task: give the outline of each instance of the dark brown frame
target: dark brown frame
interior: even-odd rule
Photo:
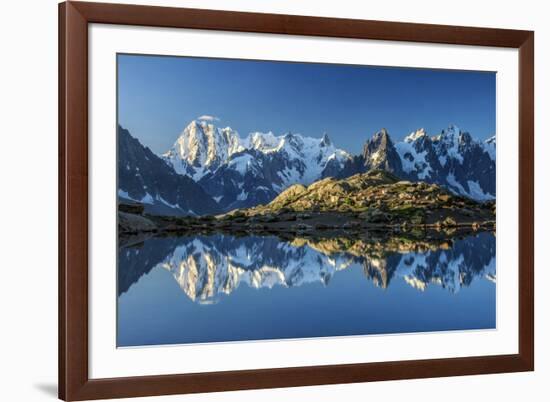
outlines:
[[[311,17],[145,6],[76,2],[59,4],[59,398],[66,400],[77,400],[127,397],[328,384],[525,371],[534,371],[534,65],[534,32],[527,31]],[[286,368],[101,379],[89,379],[88,369],[88,28],[89,23],[100,23],[317,36],[519,48],[519,261],[519,354],[508,355]]]

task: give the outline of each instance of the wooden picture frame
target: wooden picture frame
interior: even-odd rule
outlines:
[[[66,2],[59,5],[59,398],[66,400],[80,400],[283,387],[510,372],[534,370],[534,87],[534,32],[526,31],[327,18],[144,6],[76,2]],[[362,39],[519,48],[519,261],[519,350],[518,354],[489,356],[269,369],[102,379],[90,379],[88,372],[88,168],[88,27],[91,23],[233,31]]]

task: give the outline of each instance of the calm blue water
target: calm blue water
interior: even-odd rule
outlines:
[[[137,246],[120,248],[119,253],[118,284],[118,346],[129,346],[311,337],[495,328],[496,277],[495,264],[495,236],[491,233],[481,233],[444,245],[422,245],[401,247],[397,253],[395,243],[369,245],[355,240],[329,239],[314,242],[301,239],[287,242],[274,237],[221,235],[162,238],[152,238]]]

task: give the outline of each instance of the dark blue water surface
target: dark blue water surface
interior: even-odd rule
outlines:
[[[298,238],[287,242],[274,236],[255,236],[237,237],[225,234],[198,236],[151,238],[137,245],[119,248],[118,285],[118,346],[128,346],[374,334],[495,328],[496,291],[495,238],[492,233],[480,233],[465,238],[436,243],[414,242],[392,239],[374,243],[342,238],[309,240]]]

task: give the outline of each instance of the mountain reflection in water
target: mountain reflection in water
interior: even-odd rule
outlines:
[[[433,242],[414,241],[395,238],[383,243],[374,243],[343,238],[313,239],[297,238],[287,243],[274,236],[264,237],[259,236],[237,237],[222,234],[173,238],[154,238],[134,247],[121,248],[119,256],[119,294],[124,292],[144,274],[148,272],[156,265],[170,272],[182,290],[191,300],[201,303],[210,303],[217,300],[221,294],[229,295],[242,284],[255,288],[270,288],[274,286],[295,287],[314,282],[321,282],[327,286],[334,275],[356,263],[362,264],[365,278],[372,281],[378,287],[387,288],[393,280],[402,279],[411,286],[422,291],[429,285],[440,286],[452,292],[457,292],[477,278],[486,278],[496,282],[495,263],[495,236],[490,233],[482,233],[464,239]]]
[[[495,235],[489,232],[482,232],[468,237],[437,241],[415,241],[398,237],[375,241],[339,237],[333,238],[298,238],[283,240],[275,236],[248,236],[240,237],[224,234],[150,238],[139,244],[120,248],[118,265],[119,323],[119,346],[271,338],[299,336],[291,331],[272,335],[253,329],[239,336],[218,334],[211,336],[203,329],[200,335],[188,336],[165,335],[159,327],[156,335],[143,338],[128,335],[139,325],[141,305],[147,297],[162,297],[162,288],[168,288],[165,272],[177,283],[181,297],[196,305],[210,305],[177,317],[188,323],[202,314],[216,320],[215,309],[231,300],[238,293],[242,293],[240,305],[255,305],[261,297],[270,298],[265,292],[245,293],[244,287],[251,289],[284,289],[322,285],[311,300],[323,300],[322,289],[329,289],[339,276],[351,270],[355,272],[353,281],[334,285],[333,293],[337,291],[342,295],[337,299],[346,304],[346,298],[369,297],[365,289],[359,290],[356,283],[362,279],[375,287],[385,289],[386,298],[399,298],[403,306],[411,305],[418,298],[406,292],[406,287],[422,294],[433,288],[443,290],[448,296],[433,296],[453,304],[452,298],[477,282],[483,281],[483,297],[492,307],[472,323],[462,325],[460,320],[452,321],[452,314],[458,314],[458,308],[437,313],[449,315],[445,325],[434,324],[419,328],[413,325],[396,327],[405,331],[494,327],[495,282],[496,278],[495,253]],[[354,333],[382,333],[395,331],[392,325],[385,324],[371,329],[345,329],[339,332],[337,325],[324,333],[303,333],[304,336],[344,335]],[[274,301],[285,310],[285,298],[283,292]],[[155,285],[154,290],[145,290],[144,286],[153,286],[153,282],[163,280],[162,284]],[[166,331],[173,331],[171,324],[164,324]],[[402,317],[395,317],[396,321],[406,322]],[[163,279],[151,279],[161,274]],[[346,324],[342,328],[357,328]],[[390,290],[396,286],[395,296]],[[202,328],[209,328],[206,323],[202,323]],[[289,311],[297,307],[288,305]]]

